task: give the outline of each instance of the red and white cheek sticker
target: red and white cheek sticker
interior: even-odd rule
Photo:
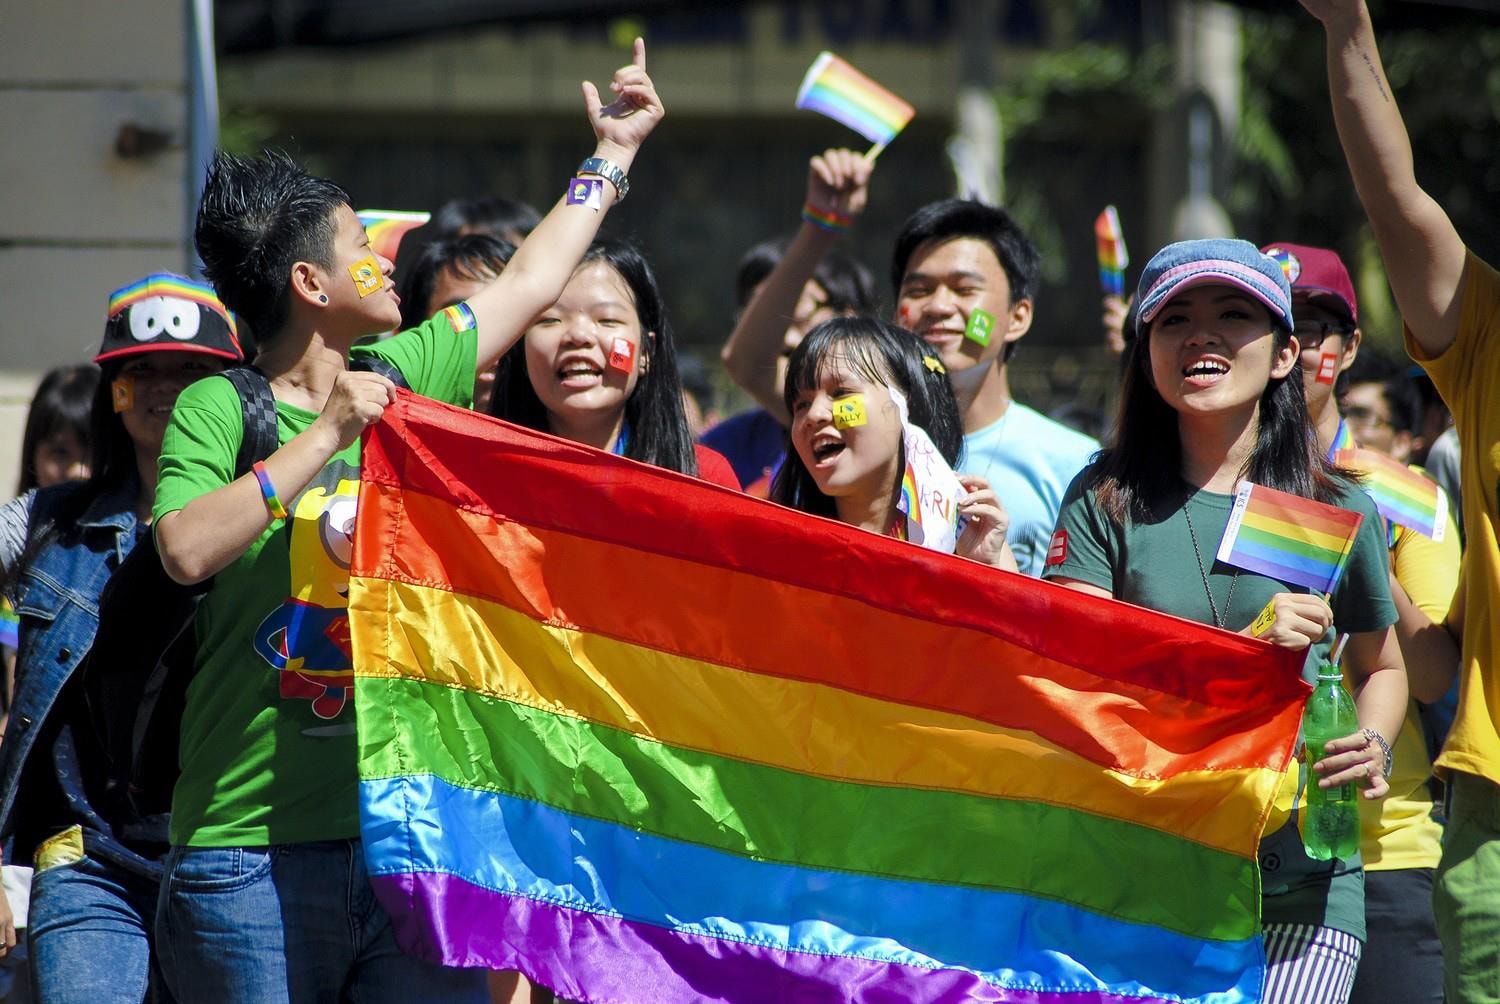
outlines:
[[[1316,376],[1316,381],[1323,384],[1331,385],[1335,383],[1338,373],[1339,353],[1325,350],[1321,353],[1318,370]]]
[[[616,337],[612,339],[608,365],[612,368],[627,374],[633,372],[636,353],[636,345],[624,337]]]
[[[373,255],[368,255],[349,266],[349,271],[361,298],[365,297],[380,290],[384,287],[384,278],[379,264]]]

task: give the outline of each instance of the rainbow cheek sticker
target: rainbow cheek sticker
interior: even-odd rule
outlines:
[[[983,309],[975,308],[970,314],[964,333],[964,337],[982,346],[987,346],[990,341],[994,327],[995,319],[993,315]]]
[[[1318,369],[1315,379],[1318,383],[1330,385],[1335,383],[1338,373],[1339,354],[1331,351],[1322,351]]]
[[[379,264],[373,255],[368,255],[349,266],[349,272],[355,284],[361,299],[384,288],[384,278]]]
[[[864,395],[856,393],[839,398],[832,402],[832,418],[836,429],[842,430],[867,425],[867,418]]]
[[[131,409],[134,405],[134,379],[125,375],[114,380],[111,385],[111,394],[114,413],[122,413]]]
[[[616,336],[612,341],[608,364],[612,368],[627,374],[633,372],[636,352],[636,346],[626,338]]]

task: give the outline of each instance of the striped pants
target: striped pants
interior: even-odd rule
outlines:
[[[1268,924],[1263,927],[1268,966],[1263,1004],[1347,1004],[1363,944],[1352,935],[1330,928],[1313,925]]]

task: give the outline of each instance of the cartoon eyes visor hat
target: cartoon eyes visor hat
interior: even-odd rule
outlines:
[[[244,362],[235,319],[209,286],[171,273],[155,273],[113,292],[109,299],[104,336],[98,353],[94,358],[95,363],[151,351],[185,351],[211,355],[233,363]]]

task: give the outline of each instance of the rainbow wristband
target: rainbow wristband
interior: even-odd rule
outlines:
[[[846,233],[855,221],[853,217],[840,215],[831,211],[819,209],[810,203],[806,203],[802,210],[802,220],[826,231],[834,233]]]
[[[285,520],[288,516],[288,512],[279,497],[262,460],[253,465],[252,470],[259,484],[265,502],[274,520]]]

